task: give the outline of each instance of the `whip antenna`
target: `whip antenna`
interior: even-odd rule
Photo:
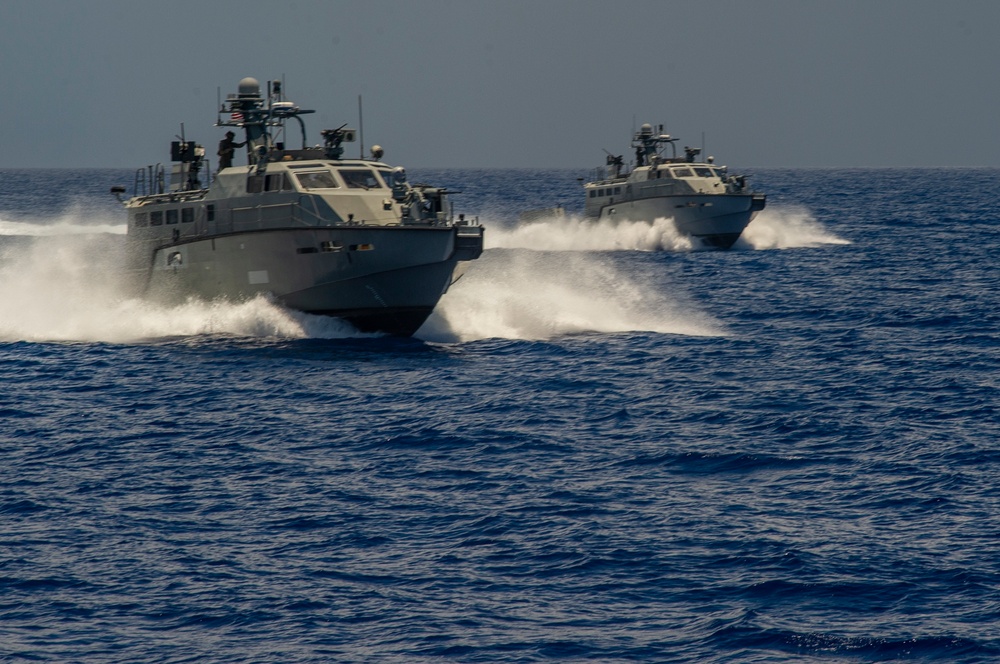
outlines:
[[[359,129],[360,151],[359,158],[364,160],[364,149],[363,126],[362,101],[362,97],[360,94],[358,97],[359,119]]]

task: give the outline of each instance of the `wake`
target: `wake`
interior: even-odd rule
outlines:
[[[509,229],[488,226],[485,237],[487,248],[525,249],[551,251],[689,251],[693,249],[691,239],[678,233],[672,219],[660,218],[652,222],[610,221],[600,221],[572,216],[546,218]]]
[[[134,297],[119,268],[123,244],[121,236],[94,233],[39,238],[28,245],[0,249],[0,342],[99,342],[128,344],[173,337],[216,335],[293,339],[337,339],[379,336],[360,333],[344,320],[292,311],[263,296],[244,302],[190,300],[180,305],[169,306]],[[592,254],[490,251],[474,263],[465,276],[450,289],[416,337],[422,340],[447,343],[489,338],[540,340],[574,333],[643,331],[700,336],[725,335],[722,326],[674,293],[670,298],[647,285],[655,276],[626,275],[612,263]]]
[[[543,251],[647,251],[690,252],[698,249],[687,236],[679,234],[671,218],[658,218],[652,221],[600,221],[572,215],[550,217],[512,227],[487,226],[486,240],[487,248],[525,249]],[[829,231],[806,208],[778,207],[762,210],[745,230],[733,249],[738,250],[758,250],[798,248],[850,244]]]
[[[489,338],[544,340],[566,335],[591,332],[614,333],[641,331],[694,336],[725,336],[722,325],[690,303],[673,288],[670,297],[649,285],[657,281],[656,275],[625,274],[618,262],[592,254],[513,251],[488,251],[470,266],[469,271],[444,297],[416,336],[427,341],[467,341]]]
[[[103,215],[95,214],[80,203],[71,206],[58,216],[43,222],[31,220],[20,220],[16,221],[0,218],[0,236],[39,237],[58,237],[70,235],[89,235],[103,233],[117,235],[124,235],[128,227],[117,218],[102,218]]]
[[[242,302],[190,300],[180,305],[166,305],[139,298],[121,270],[124,246],[123,225],[83,223],[53,223],[0,222],[0,341],[139,343],[163,338],[209,335],[294,339],[336,339],[380,336],[361,333],[343,320],[291,311],[265,296]],[[516,245],[515,239],[536,244],[561,237],[560,251],[499,250],[486,252],[450,290],[415,337],[423,340],[448,343],[490,338],[541,340],[571,334],[641,331],[698,336],[725,335],[723,326],[693,306],[673,286],[669,296],[658,290],[660,275],[635,273],[642,268],[583,251],[565,251],[570,248],[595,248],[627,238],[633,247],[662,244],[669,235],[669,226],[633,224],[624,236],[621,231],[594,233],[585,221],[563,220],[537,235],[513,233],[506,242]]]
[[[841,238],[826,229],[807,209],[798,207],[766,208],[750,223],[734,246],[734,250],[747,249],[758,250],[818,247],[825,245],[850,245],[850,241]]]
[[[68,341],[130,343],[179,336],[214,335],[291,338],[342,338],[365,336],[343,321],[291,311],[263,297],[239,303],[222,301],[208,302],[193,299],[176,306],[162,305],[131,295],[135,290],[125,280],[120,269],[123,240],[120,235],[94,232],[90,230],[77,230],[68,235],[42,234],[28,245],[18,244],[0,250],[0,341],[64,342]],[[17,224],[20,236],[33,225]]]

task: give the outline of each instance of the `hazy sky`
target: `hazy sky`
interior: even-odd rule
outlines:
[[[603,149],[626,154],[634,123],[662,123],[682,144],[705,145],[720,163],[742,167],[1000,166],[1000,3],[996,0],[661,1],[521,0],[323,1],[315,0],[0,0],[0,167],[135,167],[168,159],[169,144],[184,122],[187,137],[214,148],[224,131],[215,127],[217,90],[234,93],[240,78],[285,79],[287,97],[318,113],[308,118],[309,143],[319,142],[319,129],[357,123],[357,95],[363,95],[365,145],[382,144],[388,162],[411,167],[593,167],[604,163]]]

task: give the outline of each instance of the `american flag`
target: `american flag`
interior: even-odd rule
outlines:
[[[231,113],[231,121],[236,122],[242,122],[244,119],[243,113],[237,111]]]

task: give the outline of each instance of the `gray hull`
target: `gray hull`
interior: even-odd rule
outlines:
[[[401,336],[411,336],[422,324],[452,282],[458,260],[469,260],[481,244],[481,234],[465,248],[460,227],[395,227],[359,226],[353,227],[261,230],[194,239],[152,248],[145,276],[147,294],[160,301],[179,302],[188,298],[242,300],[266,293],[291,309],[346,319],[362,331],[378,331]]]
[[[659,218],[672,218],[679,233],[689,236],[705,248],[727,249],[732,246],[763,205],[763,200],[753,195],[736,195],[691,194],[679,196],[667,196],[627,201],[618,201],[602,207],[599,218],[617,221],[652,221]]]

